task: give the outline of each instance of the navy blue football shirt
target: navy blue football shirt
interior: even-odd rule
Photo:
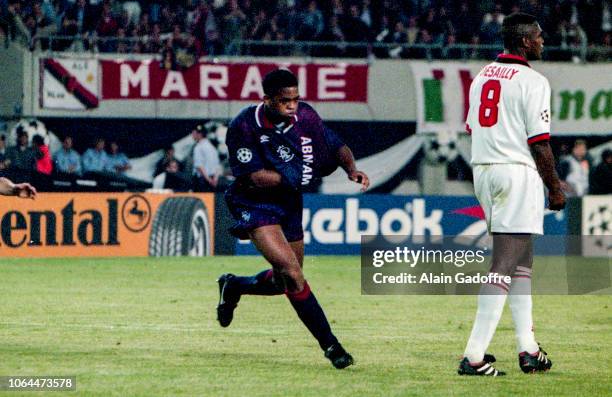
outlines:
[[[226,139],[229,155],[229,161],[233,174],[237,179],[262,169],[271,169],[281,173],[284,184],[298,190],[309,185],[312,181],[331,174],[338,167],[337,150],[344,145],[334,132],[326,127],[314,109],[304,102],[299,102],[296,114],[289,123],[274,125],[265,117],[263,103],[245,108],[230,123]]]

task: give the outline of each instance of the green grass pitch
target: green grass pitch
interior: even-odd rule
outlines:
[[[535,333],[555,364],[550,373],[525,376],[518,368],[510,313],[507,307],[489,352],[498,356],[498,368],[510,372],[506,378],[469,378],[457,376],[456,369],[475,315],[475,296],[361,296],[358,257],[311,257],[306,259],[305,272],[339,339],[356,358],[356,366],[340,371],[332,367],[284,297],[243,297],[231,327],[222,330],[216,322],[217,276],[222,273],[252,274],[267,266],[260,257],[213,257],[209,258],[10,260],[0,262],[0,375],[76,375],[78,392],[65,395],[110,396],[325,396],[329,395],[346,396],[603,396],[611,393],[612,298],[608,296],[534,296]]]

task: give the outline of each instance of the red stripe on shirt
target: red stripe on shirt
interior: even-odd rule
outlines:
[[[550,134],[548,133],[542,133],[528,138],[528,144],[530,145],[537,142],[544,141],[548,141],[550,138]]]

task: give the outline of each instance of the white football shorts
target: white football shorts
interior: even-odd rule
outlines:
[[[474,184],[475,192],[484,212],[489,233],[518,233],[543,234],[544,200],[544,188],[542,180],[536,169],[522,164],[478,164],[473,166]]]

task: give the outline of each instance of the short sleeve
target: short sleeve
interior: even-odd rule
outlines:
[[[334,131],[326,127],[324,127],[324,135],[326,143],[329,149],[332,154],[337,152],[344,144]]]
[[[305,103],[302,103],[310,120],[312,128],[314,129],[313,133],[319,134],[323,136],[325,144],[332,155],[335,154],[340,147],[344,146],[344,144],[340,139],[335,132],[324,125],[323,121],[316,111],[309,105]]]
[[[551,91],[549,83],[543,76],[539,81],[531,83],[527,86],[527,93],[525,102],[526,128],[528,144],[532,144],[537,142],[549,140],[550,136],[551,106]]]
[[[254,134],[249,127],[235,119],[231,122],[227,132],[226,141],[228,148],[229,162],[233,175],[237,178],[260,170],[264,168],[264,164],[258,149]]]

